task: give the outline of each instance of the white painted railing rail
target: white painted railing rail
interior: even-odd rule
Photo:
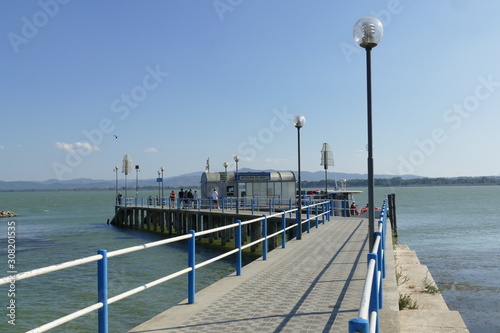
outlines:
[[[349,333],[380,333],[380,320],[379,311],[383,306],[383,278],[385,278],[385,243],[387,215],[387,201],[384,201],[378,227],[375,233],[375,239],[373,247],[368,254],[368,262],[367,273],[359,310],[358,317],[349,321]]]

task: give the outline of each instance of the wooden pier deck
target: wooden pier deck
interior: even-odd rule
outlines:
[[[312,228],[310,234],[303,234],[302,239],[289,241],[284,249],[278,247],[268,254],[268,260],[259,259],[243,267],[242,276],[231,275],[198,292],[195,304],[188,304],[186,300],[129,331],[134,333],[167,332],[348,332],[348,320],[357,317],[366,274],[368,243],[368,219],[333,217],[330,221],[318,229]],[[381,311],[382,319],[382,331],[399,332],[399,317],[397,309],[397,295],[394,277],[389,274],[387,281],[391,284],[384,296],[386,308]],[[392,241],[388,232],[387,261],[388,273],[393,266]]]

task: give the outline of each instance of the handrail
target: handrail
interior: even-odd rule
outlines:
[[[195,273],[197,269],[234,254],[236,254],[236,275],[242,275],[242,250],[259,243],[263,243],[263,260],[267,260],[267,245],[268,239],[282,234],[282,248],[286,247],[286,231],[298,226],[307,223],[309,233],[309,225],[311,220],[321,217],[323,225],[333,214],[333,206],[330,200],[322,202],[303,207],[307,213],[307,220],[300,219],[300,223],[295,223],[286,227],[286,215],[294,212],[299,216],[297,208],[259,217],[246,221],[239,220],[235,223],[213,229],[197,232],[191,230],[189,234],[109,252],[105,250],[99,250],[97,255],[95,255],[37,269],[1,278],[0,285],[76,266],[97,261],[98,289],[98,302],[89,306],[28,331],[32,333],[44,332],[94,311],[98,310],[99,333],[108,333],[108,306],[113,303],[167,281],[188,273],[188,303],[195,303]],[[109,298],[107,288],[108,283],[107,262],[109,258],[179,241],[189,239],[188,250],[188,267],[163,277]],[[235,228],[235,249],[226,252],[218,256],[195,265],[195,239],[200,236],[224,230]],[[262,224],[262,238],[242,246],[242,225],[261,222]],[[282,229],[270,235],[267,235],[267,219],[282,217]],[[310,216],[311,209],[316,207],[314,216]],[[320,214],[318,210],[320,205],[322,209]]]
[[[366,277],[357,318],[355,318],[349,321],[349,333],[380,333],[380,320],[379,311],[383,306],[383,278],[385,278],[385,244],[387,213],[387,201],[384,201],[380,218],[375,236],[373,247],[368,254],[368,264]]]
[[[195,199],[187,198],[175,198],[173,204],[169,197],[146,197],[134,197],[122,198],[116,202],[116,207],[131,208],[139,207],[144,208],[171,209],[186,210],[195,210],[199,211],[204,210],[214,211],[220,209],[223,213],[227,210],[243,210],[252,211],[252,216],[256,211],[261,212],[265,211],[272,215],[277,209],[288,208],[292,211],[292,203],[298,201],[298,198],[286,198],[279,196],[268,196],[266,197],[222,197],[218,199],[218,204],[215,204],[213,198],[199,198]],[[351,216],[349,204],[346,199],[318,199],[312,196],[303,196],[302,199],[304,206],[318,205],[327,200],[330,201],[332,211],[336,212],[336,216]]]

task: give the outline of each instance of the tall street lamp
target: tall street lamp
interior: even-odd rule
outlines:
[[[296,239],[301,240],[302,228],[301,224],[302,204],[301,178],[300,145],[300,130],[305,124],[305,117],[301,115],[298,115],[293,118],[293,125],[297,128],[298,148],[298,189],[299,193],[298,202],[298,209],[297,213],[298,215],[297,226],[298,230],[297,231],[297,235]]]
[[[367,84],[367,114],[368,136],[368,201],[369,223],[369,248],[372,249],[375,241],[374,204],[374,179],[373,156],[372,129],[372,107],[371,84],[371,50],[379,44],[383,36],[383,25],[379,20],[373,17],[368,16],[362,18],[355,23],[353,30],[353,35],[355,40],[360,46],[366,50]]]
[[[164,205],[164,186],[163,177],[164,169],[162,166],[160,169],[161,174],[160,179],[161,177],[161,198],[160,196],[161,204],[162,209]]]
[[[121,204],[118,201],[118,170],[119,170],[117,166],[115,166],[113,170],[115,173],[116,178],[115,189],[115,196],[116,204]]]
[[[140,169],[139,165],[135,165],[136,175],[136,198],[138,198],[138,174],[140,170]]]
[[[240,159],[239,156],[234,155],[234,160],[236,164],[236,171],[234,179],[236,183],[235,186],[237,199],[236,204],[236,212],[238,215],[239,211],[239,194],[238,177],[238,163]]]
[[[323,147],[321,151],[321,164],[319,164],[324,166],[325,174],[325,198],[328,199],[328,188],[327,179],[328,181],[327,174],[328,166],[334,166],[334,163],[333,152],[328,143],[323,143]]]
[[[161,196],[161,184],[162,180],[161,175],[161,171],[157,171],[157,175],[158,175],[157,179],[158,185],[158,198],[162,197]]]

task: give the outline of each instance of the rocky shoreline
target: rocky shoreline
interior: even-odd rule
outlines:
[[[19,216],[17,214],[11,211],[0,211],[0,218],[11,217]]]

